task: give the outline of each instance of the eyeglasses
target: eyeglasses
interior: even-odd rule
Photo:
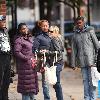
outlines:
[[[52,33],[54,32],[49,30],[50,33]]]

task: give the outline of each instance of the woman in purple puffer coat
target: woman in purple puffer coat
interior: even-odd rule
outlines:
[[[34,95],[36,95],[38,92],[38,80],[36,71],[32,69],[31,62],[31,58],[34,56],[32,52],[32,44],[33,46],[32,40],[33,42],[32,36],[33,35],[29,34],[27,26],[25,23],[20,23],[18,27],[18,31],[19,35],[16,38],[14,44],[14,51],[16,58],[17,69],[18,77],[18,82],[17,91],[22,94],[22,100],[35,100]]]

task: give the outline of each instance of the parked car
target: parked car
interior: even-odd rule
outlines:
[[[91,25],[92,26],[94,27],[96,35],[99,41],[100,41],[100,22],[92,22]]]
[[[74,22],[75,21],[65,21],[64,24],[64,29],[65,27],[64,32],[64,36],[65,38],[71,36],[73,34]]]

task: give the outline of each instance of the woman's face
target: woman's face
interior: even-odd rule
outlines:
[[[56,37],[57,36],[59,35],[59,31],[54,27],[50,27],[49,31],[49,35],[52,36]]]
[[[24,34],[28,34],[28,27],[25,25],[23,25],[20,30],[20,33]]]
[[[49,23],[45,21],[43,22],[42,22],[41,26],[40,26],[42,31],[44,32],[48,32],[49,27]]]

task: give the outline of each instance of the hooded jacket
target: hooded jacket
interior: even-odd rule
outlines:
[[[82,31],[75,29],[74,36],[73,34],[72,41],[72,56],[71,54],[72,58],[71,56],[72,61],[72,65],[70,66],[74,67],[76,66],[76,62],[78,62],[81,67],[83,67],[90,66],[95,64],[96,54],[96,53],[98,50],[100,46],[99,47],[99,43],[95,34],[94,28],[89,26],[85,26]]]

